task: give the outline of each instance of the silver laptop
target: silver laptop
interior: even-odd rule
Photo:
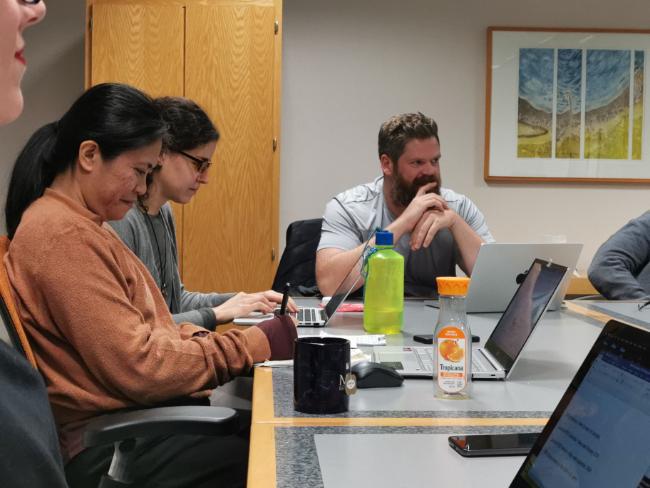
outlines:
[[[472,377],[476,379],[506,379],[512,371],[526,343],[530,337],[536,325],[541,318],[567,271],[567,267],[539,259],[535,259],[527,272],[524,280],[519,287],[483,348],[474,348],[472,356]],[[433,347],[411,346],[407,347],[373,347],[374,361],[389,365],[405,376],[433,376]]]
[[[373,231],[365,243],[359,256],[337,288],[329,301],[324,308],[316,307],[299,307],[296,317],[297,318],[299,327],[321,327],[325,326],[351,292],[357,289],[362,277],[360,273],[364,257],[368,249],[370,240],[375,236]],[[274,314],[255,314],[234,319],[233,323],[237,325],[254,325],[260,322],[274,317]]]
[[[466,311],[470,313],[493,312],[503,312],[514,294],[519,282],[523,279],[523,274],[533,260],[537,258],[567,267],[568,272],[558,288],[549,305],[549,310],[556,310],[560,308],[577,262],[583,245],[574,243],[487,243],[481,246],[473,270],[466,300]]]

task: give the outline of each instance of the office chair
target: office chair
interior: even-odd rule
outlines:
[[[316,282],[315,271],[316,251],[320,239],[322,218],[296,221],[288,226],[286,233],[286,244],[273,282],[272,289],[279,292],[283,292],[285,283],[291,283],[293,292],[305,296],[312,296],[320,294]]]
[[[99,488],[113,488],[131,486],[132,481],[129,466],[132,451],[138,438],[143,438],[172,435],[181,435],[224,436],[238,432],[238,413],[228,407],[192,406],[173,406],[127,411],[105,415],[89,423],[84,434],[84,448],[114,443],[113,458],[108,473],[102,477]],[[26,334],[17,312],[4,262],[10,240],[5,236],[0,236],[0,307],[0,320],[14,348],[23,354],[36,369],[37,364]],[[2,395],[0,403],[13,400]]]

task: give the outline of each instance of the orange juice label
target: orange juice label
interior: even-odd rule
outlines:
[[[465,333],[457,327],[451,326],[441,328],[437,337],[437,381],[440,389],[448,393],[455,393],[459,392],[465,388],[467,384],[467,376],[469,369],[466,363],[466,349],[467,345]]]

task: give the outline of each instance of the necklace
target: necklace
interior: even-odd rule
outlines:
[[[163,235],[163,247],[161,249],[155,228],[154,227],[150,215],[145,211],[144,213],[154,239],[158,256],[158,262],[157,262],[160,281],[160,289],[163,296],[167,301],[168,295],[166,274],[167,256],[167,250],[166,246],[167,242],[166,235]],[[164,234],[166,234],[166,227],[163,222]],[[161,220],[162,216],[160,216]]]

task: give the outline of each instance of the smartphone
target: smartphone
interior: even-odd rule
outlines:
[[[490,456],[500,456],[527,455],[538,437],[539,433],[520,433],[518,434],[495,434],[479,435],[451,436],[448,438],[450,446],[461,455],[467,457]]]
[[[420,334],[418,335],[414,335],[413,339],[415,340],[413,341],[420,342],[426,344],[433,344],[433,334]],[[480,337],[475,335],[472,335],[472,343],[476,343],[480,342]]]

